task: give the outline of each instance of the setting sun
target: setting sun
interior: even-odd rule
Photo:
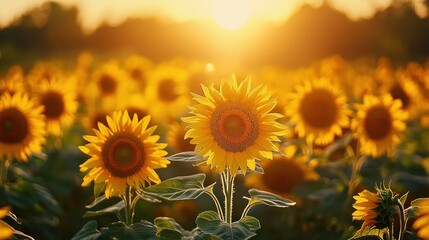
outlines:
[[[212,15],[216,22],[223,28],[230,30],[234,30],[239,28],[243,26],[248,21],[250,14],[250,5],[248,0],[237,0],[233,1],[223,0],[216,0],[212,2]]]

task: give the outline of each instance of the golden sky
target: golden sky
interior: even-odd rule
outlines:
[[[112,24],[118,24],[128,17],[150,17],[154,16],[179,21],[200,20],[217,22],[221,25],[226,24],[225,28],[232,25],[233,20],[237,23],[238,19],[230,19],[235,11],[239,17],[245,18],[243,24],[248,21],[283,22],[302,5],[306,3],[315,6],[320,6],[324,0],[213,0],[100,0],[55,0],[68,6],[75,5],[79,8],[80,12],[79,18],[84,28],[88,31],[95,29],[100,23],[105,22]],[[378,10],[384,9],[392,4],[393,0],[325,0],[335,8],[346,13],[352,19],[366,18],[370,17]],[[0,0],[0,26],[5,26],[18,17],[24,12],[47,1],[43,0]],[[423,0],[404,0],[412,2],[417,11],[420,15],[424,15],[426,11],[423,4]],[[225,8],[225,13],[221,10]],[[236,4],[233,2],[241,2]]]

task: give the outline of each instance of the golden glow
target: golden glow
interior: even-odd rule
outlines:
[[[250,14],[250,4],[248,0],[236,0],[232,1],[226,0],[212,0],[212,15],[215,20],[221,27],[229,30],[233,30],[238,29],[246,24],[249,18]]]
[[[115,25],[122,23],[127,17],[158,17],[171,19],[175,21],[206,20],[213,8],[209,2],[216,1],[216,5],[223,3],[235,5],[235,2],[241,2],[245,1],[247,5],[251,6],[252,14],[251,18],[263,21],[274,22],[281,22],[286,20],[304,4],[308,4],[314,7],[320,6],[323,2],[322,0],[267,0],[263,1],[251,0],[233,0],[228,2],[227,0],[175,0],[173,5],[170,0],[145,1],[133,0],[115,1],[117,0],[104,0],[101,5],[98,1],[74,0],[54,0],[67,6],[76,6],[79,10],[79,19],[85,31],[90,32],[96,29],[101,23],[105,23]],[[391,5],[394,0],[351,0],[347,1],[339,0],[327,0],[326,2],[340,11],[345,13],[350,19],[368,18],[373,16],[376,11],[385,9]],[[30,1],[22,0],[17,0],[13,1],[0,1],[0,27],[6,26],[30,9],[49,1],[45,0],[34,0]],[[427,7],[419,0],[410,0],[417,14],[422,17],[427,16]],[[233,17],[238,13],[230,7]]]

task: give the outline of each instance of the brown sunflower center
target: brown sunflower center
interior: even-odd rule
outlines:
[[[402,103],[402,108],[406,109],[409,105],[410,103],[410,99],[408,95],[403,88],[398,84],[396,84],[390,89],[390,93],[394,99],[400,99]]]
[[[160,99],[161,100],[167,102],[172,102],[178,98],[179,96],[175,90],[176,89],[176,85],[173,79],[167,78],[161,81],[158,86],[158,96]]]
[[[8,108],[0,111],[0,142],[8,144],[13,144],[18,143],[24,140],[29,133],[29,128],[27,119],[22,112],[15,108]]]
[[[367,134],[371,139],[375,140],[379,140],[385,138],[390,132],[392,128],[392,121],[390,113],[387,108],[381,105],[377,105],[379,106],[374,106],[367,111],[366,117],[364,121],[364,127]]]
[[[238,103],[229,103],[216,108],[212,115],[210,125],[213,136],[216,142],[224,149],[231,152],[242,152],[248,147],[252,145],[258,136],[258,122],[256,117],[249,108]]]
[[[110,95],[115,93],[117,87],[117,83],[113,77],[107,74],[103,74],[100,78],[98,82],[98,86],[101,92],[106,95]]]
[[[65,105],[63,96],[59,93],[57,92],[46,92],[48,93],[44,94],[41,100],[42,105],[44,106],[44,110],[43,114],[49,119],[55,119],[59,117],[64,113],[65,109]]]
[[[109,138],[105,143],[102,149],[102,159],[106,168],[108,169],[113,176],[121,178],[125,178],[131,176],[135,174],[141,169],[145,162],[145,155],[143,143],[134,135],[130,133],[117,133]]]
[[[280,193],[291,193],[293,187],[304,181],[304,172],[297,164],[297,163],[291,160],[285,160],[275,159],[268,162],[264,169],[265,173],[262,176],[263,181],[266,186],[271,190]]]
[[[335,122],[337,115],[337,109],[335,96],[329,91],[325,89],[315,89],[310,92],[306,94],[302,100],[299,111],[302,116],[304,121],[311,126],[317,128],[326,128],[332,126]]]

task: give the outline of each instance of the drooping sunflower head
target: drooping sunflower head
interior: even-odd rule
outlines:
[[[418,208],[417,214],[417,218],[413,224],[413,229],[417,230],[417,236],[422,239],[424,240],[428,240],[429,238],[429,199],[427,198],[425,199],[421,199],[418,203],[416,207]]]
[[[167,124],[172,118],[173,120],[184,113],[189,102],[189,94],[188,85],[186,84],[187,72],[183,69],[177,67],[166,65],[160,65],[150,74],[150,78],[145,92],[148,100],[151,102],[151,115],[153,115],[156,122]]]
[[[306,81],[303,85],[296,87],[296,92],[292,94],[290,101],[286,108],[286,113],[290,118],[291,123],[297,124],[295,128],[300,138],[301,137],[305,137],[309,143],[314,141],[317,144],[325,145],[333,141],[334,137],[342,135],[342,128],[346,128],[349,123],[350,110],[348,109],[346,97],[342,94],[338,88],[325,79],[320,79],[312,81]]]
[[[401,108],[401,102],[398,100],[393,100],[390,95],[385,95],[380,98],[370,95],[364,97],[364,103],[356,105],[357,113],[352,123],[352,127],[360,144],[360,151],[365,154],[371,155],[375,157],[379,156],[389,150],[392,150],[399,141],[402,133],[406,127],[405,122],[407,115]]]
[[[316,180],[320,177],[313,169],[311,165],[306,162],[307,158],[306,156],[295,157],[289,156],[275,156],[272,161],[267,161],[261,162],[261,166],[264,170],[264,174],[253,174],[247,178],[245,180],[246,185],[262,190],[272,192],[286,198],[291,199],[299,203],[300,199],[292,193],[292,189],[305,181]]]
[[[387,227],[391,226],[393,220],[392,216],[396,214],[396,203],[398,200],[399,196],[394,194],[392,190],[388,187],[384,186],[384,184],[379,184],[381,185],[375,187],[376,192],[374,193],[365,189],[356,196],[352,197],[356,200],[352,207],[356,209],[352,216],[353,220],[357,220],[364,221],[361,227],[361,231],[365,230],[366,227],[374,227],[378,229],[383,229]]]
[[[275,121],[283,116],[277,113],[271,113],[277,102],[272,96],[270,92],[262,84],[252,89],[250,77],[247,78],[238,85],[234,75],[220,84],[220,89],[218,90],[213,86],[207,87],[202,85],[204,96],[194,94],[194,99],[197,103],[191,107],[191,113],[193,116],[181,118],[187,123],[189,123],[189,129],[185,135],[185,138],[192,138],[191,143],[196,145],[195,149],[200,155],[208,157],[207,163],[219,171],[223,171],[226,167],[235,175],[240,168],[244,174],[249,166],[250,170],[255,168],[255,159],[273,159],[272,151],[278,151],[278,148],[272,143],[279,141],[278,137],[286,134],[286,130],[285,126]]]
[[[48,133],[58,136],[62,134],[64,128],[68,128],[73,123],[78,106],[76,99],[76,91],[73,85],[73,81],[68,79],[64,80],[54,79],[48,80],[43,80],[35,90],[36,97],[40,105],[44,106],[43,114],[46,116],[46,125]]]
[[[170,123],[168,127],[167,138],[168,145],[173,148],[175,152],[179,153],[180,152],[190,151],[194,151],[195,147],[195,145],[190,143],[191,140],[189,138],[185,139],[184,137],[186,132],[184,124],[175,121]]]
[[[89,143],[84,146],[80,146],[81,151],[90,156],[90,159],[79,166],[82,172],[88,172],[84,179],[82,185],[86,186],[93,181],[97,184],[102,183],[106,183],[105,194],[107,198],[112,196],[124,194],[127,186],[133,187],[139,190],[147,183],[154,182],[159,184],[160,180],[154,169],[165,168],[170,162],[163,157],[168,153],[164,150],[166,144],[157,143],[159,136],[153,134],[157,126],[147,128],[151,117],[147,116],[139,120],[136,113],[131,120],[127,111],[123,112],[114,112],[112,116],[107,116],[107,125],[100,123],[98,124],[99,130],[95,130],[95,136],[83,136]]]
[[[368,227],[372,227],[377,225],[377,221],[378,215],[377,210],[381,204],[381,197],[376,193],[371,192],[365,189],[356,196],[352,197],[357,201],[353,204],[353,208],[357,210],[355,210],[352,215],[353,220],[365,221],[364,222],[361,227],[361,231]]]
[[[41,152],[43,143],[45,142],[45,119],[42,113],[43,107],[37,104],[25,94],[17,93],[12,96],[7,93],[0,97],[0,158],[6,155],[7,159],[16,159],[26,161],[31,154],[34,153]]]

